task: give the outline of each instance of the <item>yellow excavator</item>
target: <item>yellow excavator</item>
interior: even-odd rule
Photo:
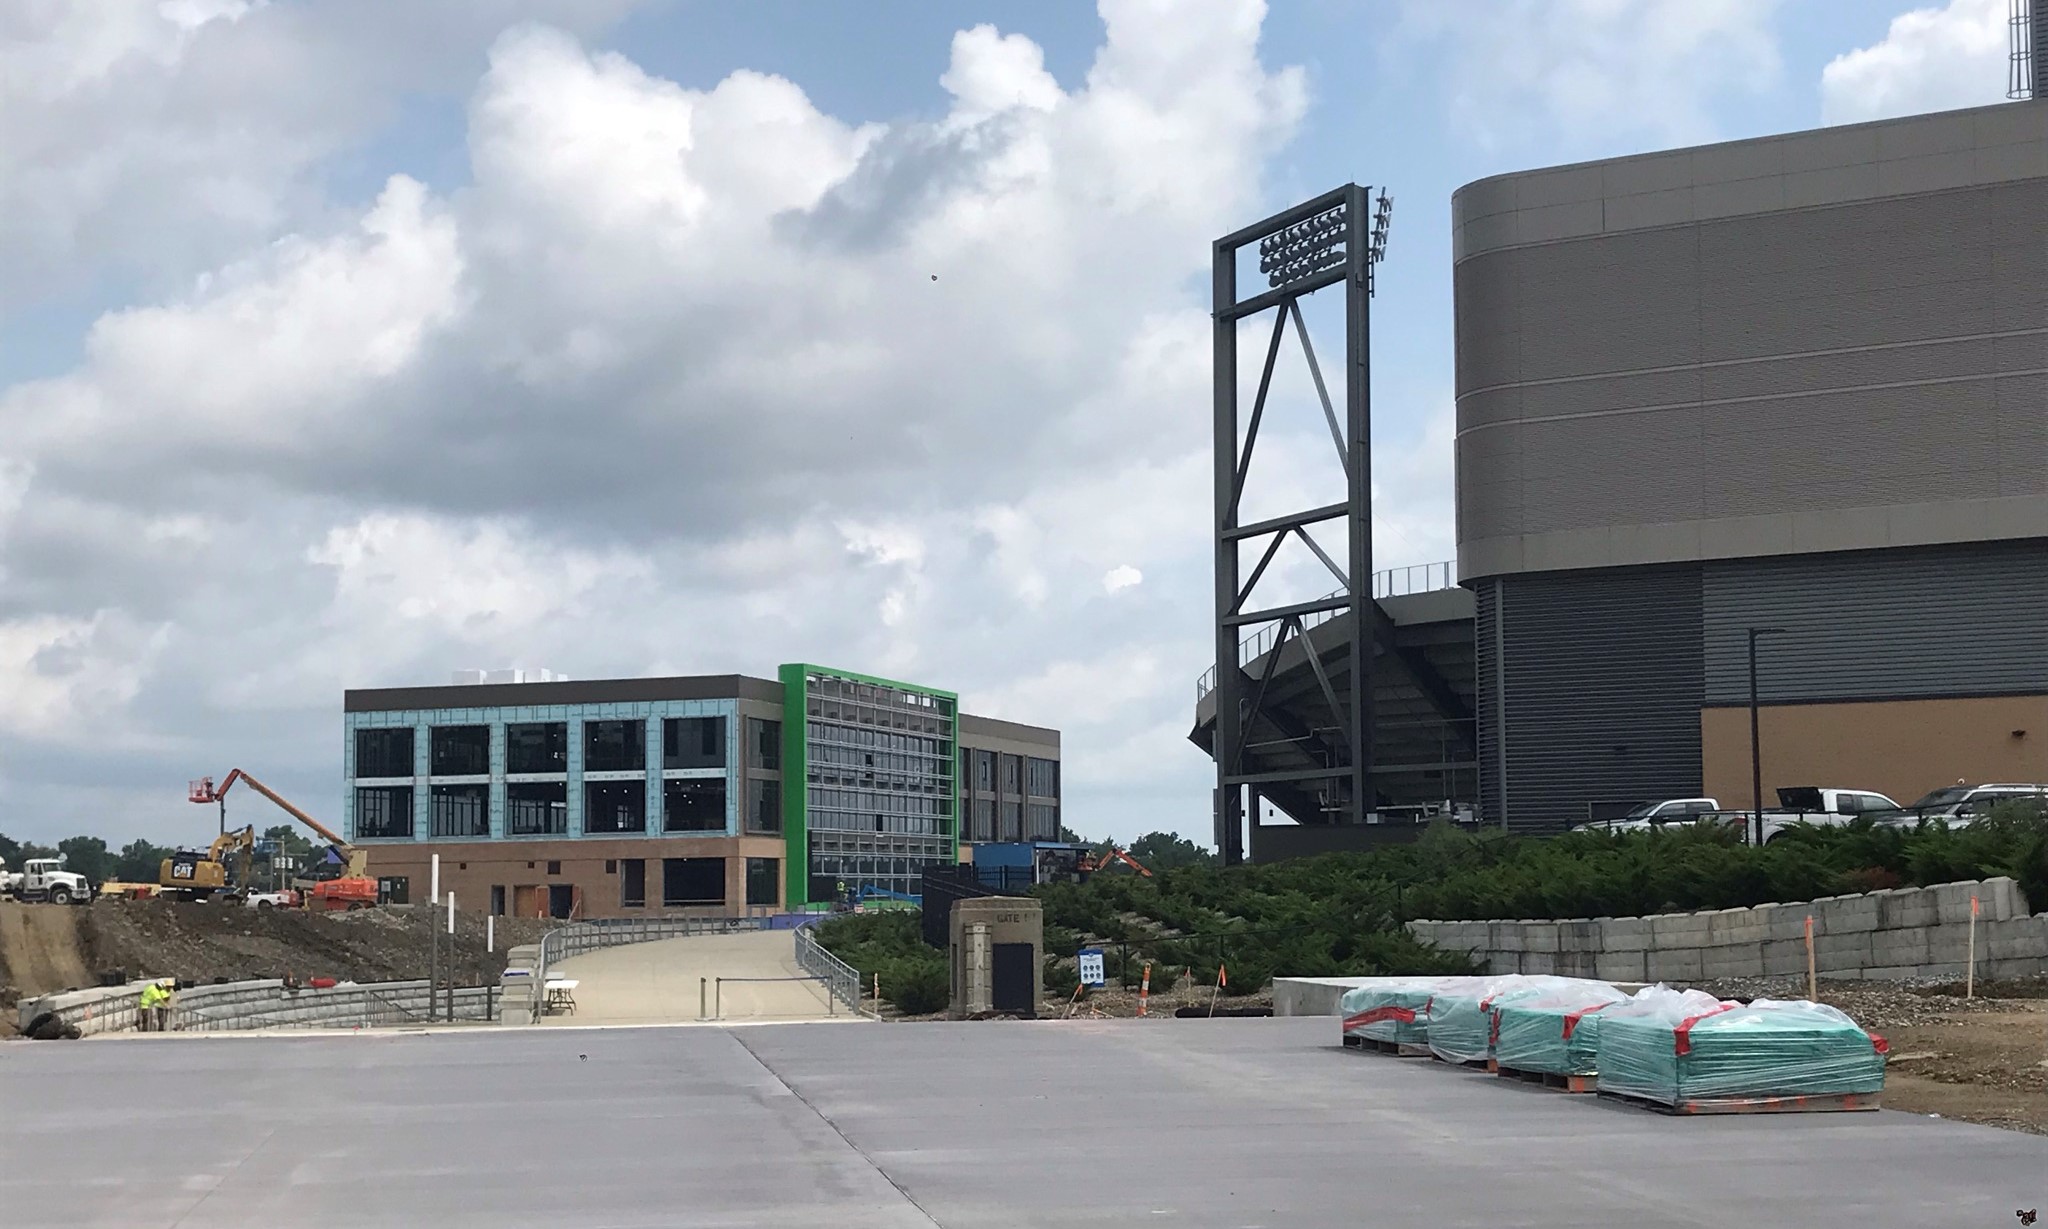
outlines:
[[[220,895],[236,897],[248,891],[254,858],[255,831],[252,824],[236,830],[224,831],[206,850],[178,849],[161,862],[158,895],[170,899],[201,901]]]

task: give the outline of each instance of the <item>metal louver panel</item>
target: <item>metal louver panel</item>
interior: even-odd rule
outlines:
[[[1705,566],[1703,585],[1707,704],[1747,704],[1747,627],[1785,628],[1759,642],[1759,691],[1765,703],[2048,692],[2048,539],[2017,542],[1713,562]]]
[[[1507,826],[1518,831],[1554,830],[1587,819],[1589,804],[1696,795],[1701,785],[1700,707],[1704,683],[1701,578],[1697,565],[1510,576],[1500,580],[1504,710],[1482,706],[1482,761],[1486,763],[1489,718],[1496,740],[1506,730],[1506,781],[1486,789],[1504,788]]]

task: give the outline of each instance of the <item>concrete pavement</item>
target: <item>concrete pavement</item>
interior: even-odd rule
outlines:
[[[0,1045],[0,1222],[90,1227],[467,1226],[1006,1226],[1487,1226],[1850,1226],[1879,1229],[2012,1224],[2013,1210],[2048,1204],[2048,1139],[1894,1113],[1677,1119],[1431,1063],[1344,1052],[1329,1018],[590,1030],[494,1029],[459,1034]]]
[[[634,1024],[694,1021],[700,1019],[700,996],[704,1011],[729,1021],[802,1020],[833,1016],[835,1007],[822,983],[810,980],[728,980],[714,988],[713,979],[785,979],[806,977],[794,959],[794,931],[746,931],[623,945],[571,958],[552,967],[549,975],[576,979],[576,1013],[543,1017],[540,1024]]]

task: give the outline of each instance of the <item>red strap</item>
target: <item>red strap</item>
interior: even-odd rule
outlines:
[[[1418,1015],[1415,1011],[1407,1008],[1391,1006],[1383,1006],[1344,1018],[1342,1028],[1347,1031],[1370,1024],[1392,1019],[1402,1023],[1413,1023]]]
[[[1682,1057],[1690,1052],[1690,1031],[1695,1024],[1711,1016],[1735,1009],[1741,1004],[1731,1002],[1723,1002],[1711,1010],[1704,1012],[1681,1021],[1674,1029],[1674,1053]]]
[[[1562,1038],[1569,1039],[1580,1021],[1585,1016],[1605,1009],[1615,1004],[1605,1002],[1567,1014],[1563,1019]]]
[[[1870,1037],[1875,1052],[1881,1055],[1888,1055],[1890,1046],[1887,1039],[1882,1036],[1872,1033]]]

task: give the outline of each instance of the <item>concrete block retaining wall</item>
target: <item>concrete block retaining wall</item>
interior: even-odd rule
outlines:
[[[287,991],[280,980],[270,979],[191,987],[177,993],[172,1016],[173,1030],[187,1032],[243,1030],[274,1028],[342,1028],[423,1024],[428,1014],[428,992],[425,980],[343,985],[330,988]],[[81,990],[43,996],[19,1003],[19,1024],[24,1030],[35,1017],[49,1010],[87,1035],[135,1031],[141,981],[127,986]],[[498,987],[468,987],[454,990],[454,1014],[457,1020],[485,1021],[495,1018]],[[445,1012],[449,991],[443,986],[440,1001]]]
[[[1498,921],[1414,921],[1410,931],[1440,948],[1471,953],[1492,972],[1592,976],[1611,981],[1691,982],[1743,977],[1800,975],[1806,972],[1805,923],[1812,916],[1817,973],[1839,978],[1895,979],[1963,977],[1968,967],[1970,900],[1977,897],[1976,972],[1978,977],[2014,977],[2048,974],[2048,913],[2030,915],[2026,899],[2014,879],[1999,878],[1824,898],[1815,901],[1634,918]]]

